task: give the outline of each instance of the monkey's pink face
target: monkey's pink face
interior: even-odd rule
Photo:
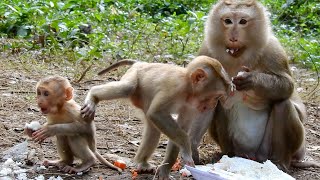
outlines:
[[[50,91],[43,87],[38,87],[37,90],[37,98],[36,96],[38,106],[43,114],[46,115],[50,113],[55,113],[57,111],[57,107],[55,102],[58,100],[53,96],[53,92]]]

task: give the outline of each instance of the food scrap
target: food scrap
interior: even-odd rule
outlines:
[[[132,176],[132,180],[133,180],[137,179],[138,173],[136,170],[131,170]]]
[[[175,163],[172,167],[171,170],[173,171],[177,171],[181,169],[181,164],[180,159],[177,159]]]
[[[115,166],[121,168],[123,171],[126,167],[126,163],[122,160],[116,160],[114,163]]]

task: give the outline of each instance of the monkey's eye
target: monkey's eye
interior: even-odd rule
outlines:
[[[232,23],[231,19],[228,19],[228,18],[224,20],[224,23],[227,24],[232,24]]]
[[[50,92],[46,91],[42,94],[45,96],[49,96],[49,93]]]
[[[243,19],[242,18],[239,22],[239,24],[245,25],[247,22],[247,20]]]

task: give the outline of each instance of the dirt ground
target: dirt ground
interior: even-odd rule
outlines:
[[[88,172],[82,175],[70,175],[62,173],[54,168],[50,168],[41,172],[37,171],[34,167],[38,166],[44,158],[53,159],[57,157],[56,149],[53,138],[48,139],[41,145],[35,144],[23,134],[23,128],[26,122],[36,121],[45,122],[45,117],[41,115],[36,105],[34,88],[36,83],[41,77],[46,75],[57,74],[69,77],[71,81],[75,81],[74,73],[84,71],[84,67],[80,64],[76,65],[65,62],[61,63],[47,63],[33,54],[28,58],[17,56],[9,56],[2,54],[0,60],[0,153],[17,144],[27,140],[28,144],[29,150],[35,149],[35,154],[24,161],[29,165],[24,168],[28,169],[28,178],[33,178],[42,173],[46,178],[53,176],[60,176],[65,179],[131,179],[132,176],[130,170],[134,167],[130,162],[124,173],[120,175],[117,172],[99,164],[95,166]],[[138,147],[139,142],[141,139],[142,123],[135,115],[135,110],[129,106],[127,102],[123,100],[119,101],[113,101],[100,103],[96,114],[95,121],[97,128],[97,146],[100,153],[108,159],[113,160],[112,154],[132,160]],[[320,90],[317,86],[317,81],[316,74],[307,70],[293,67],[293,71],[297,87],[307,107],[308,115],[308,120],[305,124],[306,131],[307,151],[307,158],[320,162],[320,127],[319,123],[320,107]],[[97,65],[93,65],[87,76],[79,83],[72,83],[76,91],[76,102],[82,104],[88,89],[94,85],[101,84],[109,80],[115,80],[119,79],[121,73],[110,74],[103,77],[99,77],[93,74],[102,68]],[[207,137],[205,137],[199,148],[202,159],[204,163],[208,163],[212,162],[212,156],[220,149]],[[307,169],[291,169],[290,175],[297,179],[320,179],[320,173],[319,169],[313,168]],[[159,145],[151,160],[154,164],[158,164],[163,160],[167,139],[163,136]],[[138,175],[138,179],[153,179],[153,174]],[[193,179],[191,178],[181,178],[178,172],[171,172],[173,179]],[[0,165],[3,161],[4,160],[0,160]]]

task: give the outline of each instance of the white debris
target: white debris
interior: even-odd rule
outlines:
[[[41,165],[42,166],[37,166],[36,168],[36,172],[43,171],[41,170],[46,170],[47,168],[45,166]]]
[[[218,163],[213,164],[194,168],[187,166],[187,169],[191,171],[192,174],[195,179],[207,180],[215,178],[216,179],[222,179],[253,180],[257,179],[262,180],[267,180],[271,179],[276,180],[293,180],[294,178],[289,175],[278,169],[276,165],[269,160],[263,163],[259,163],[255,161],[250,160],[238,157],[229,158],[228,156],[224,155]]]
[[[47,180],[63,180],[63,178],[59,176],[56,177],[52,176]]]
[[[298,88],[297,89],[298,94],[299,93],[304,91],[305,90],[301,87],[300,87]]]
[[[291,71],[297,71],[297,67],[293,66],[289,69],[291,69]]]
[[[45,177],[42,175],[38,175],[40,176],[35,177],[35,180],[45,180]]]
[[[27,172],[27,170],[20,167],[23,164],[19,162],[14,162],[13,159],[9,158],[0,166],[1,167],[0,174],[1,180],[11,179],[24,180],[28,180],[26,172]]]
[[[186,176],[187,177],[191,176],[191,172],[190,171],[185,168],[187,167],[182,168],[179,172],[181,174]]]
[[[41,128],[41,124],[37,121],[32,121],[31,123],[27,123],[25,124],[25,128],[31,129],[31,130],[35,131]]]
[[[3,159],[6,160],[10,159],[10,158],[14,161],[22,162],[23,160],[27,158],[28,152],[28,142],[26,141],[23,142],[18,144],[10,148],[2,153],[3,155]]]
[[[7,168],[6,167],[2,168],[0,172],[0,176],[7,176],[11,174],[12,173],[12,169],[11,168]]]
[[[317,80],[313,78],[310,78],[305,81],[311,82],[315,82]]]

